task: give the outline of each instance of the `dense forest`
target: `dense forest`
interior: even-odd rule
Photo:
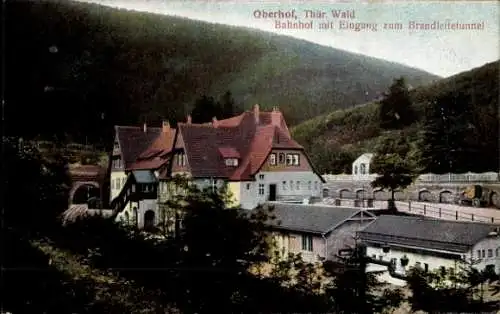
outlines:
[[[375,151],[376,147],[388,139],[393,140],[401,136],[405,138],[411,143],[413,156],[419,156],[420,172],[446,173],[499,171],[499,113],[498,109],[499,81],[499,60],[439,81],[431,85],[409,90],[404,80],[395,80],[384,98],[380,101],[349,109],[333,111],[329,114],[320,116],[295,126],[292,131],[296,140],[304,145],[321,172],[336,173],[351,173],[351,163],[362,153]]]
[[[438,78],[431,74],[394,63],[330,48],[297,39],[249,29],[213,24],[169,16],[115,9],[98,5],[65,1],[6,1],[6,109],[7,132],[27,136],[68,133],[76,141],[99,141],[108,137],[114,124],[142,124],[160,125],[161,119],[166,118],[173,122],[185,119],[197,100],[204,96],[219,99],[229,90],[234,98],[235,111],[250,108],[255,102],[268,109],[278,104],[291,125],[338,108],[345,108],[374,99],[389,86],[394,77],[404,75],[412,86],[426,84]]]

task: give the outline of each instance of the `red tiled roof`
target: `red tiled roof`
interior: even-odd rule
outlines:
[[[117,127],[118,138],[127,170],[142,170],[149,169],[154,170],[159,168],[167,162],[166,156],[171,150],[175,136],[176,130],[169,127],[165,128],[146,128],[146,133],[143,128],[135,127]]]
[[[127,170],[155,170],[161,168],[164,164],[168,162],[168,158],[163,158],[157,157],[155,158],[149,159],[139,160],[132,164]]]
[[[281,112],[259,112],[257,124],[254,112],[248,111],[238,116],[228,119],[217,121],[216,127],[179,123],[179,131],[183,139],[190,172],[193,177],[221,177],[233,180],[249,180],[261,168],[272,148],[295,149],[304,149],[292,139]],[[231,157],[240,158],[240,162],[237,167],[225,165],[224,157]]]
[[[115,126],[115,130],[116,134],[120,147],[124,164],[126,169],[130,167],[136,161],[140,154],[144,152],[152,143],[158,136],[161,132],[162,128],[157,128],[147,127],[145,133],[143,128],[139,127],[123,126]]]
[[[272,149],[302,149],[304,148],[292,139],[282,113],[277,110],[270,112],[260,112],[257,108],[234,117],[203,124],[177,123],[177,131],[182,138],[190,172],[193,177],[209,177],[226,178],[232,180],[251,180],[253,175],[262,167]],[[175,129],[165,128],[149,128],[154,135],[148,135],[140,128],[134,128],[134,132],[126,129],[126,132],[132,133],[133,142],[140,142],[141,148],[128,149],[129,155],[135,155],[135,159],[131,162],[127,159],[126,168],[131,170],[150,169],[160,170],[160,178],[165,177],[167,173],[167,160],[166,155],[172,150],[176,134]],[[226,166],[224,158],[239,158],[239,166]],[[145,146],[143,142],[148,142]]]

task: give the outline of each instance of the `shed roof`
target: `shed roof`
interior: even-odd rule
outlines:
[[[132,173],[137,183],[153,183],[157,182],[157,179],[153,172],[149,170],[135,170],[137,171],[132,171]]]
[[[352,208],[345,208],[329,206],[296,204],[278,203],[271,203],[267,204],[274,207],[272,214],[277,218],[269,223],[276,228],[302,232],[320,234],[325,234],[330,232],[348,219],[357,215],[358,213],[363,212],[363,216],[370,220],[376,219],[373,214],[363,210]]]
[[[364,229],[358,233],[361,239],[368,242],[376,242],[392,244],[396,244],[426,248],[460,252],[466,252],[475,244],[485,237],[498,226],[484,223],[474,222],[451,221],[441,220],[423,217],[405,216],[383,215]]]

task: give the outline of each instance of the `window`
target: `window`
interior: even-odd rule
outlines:
[[[308,190],[311,190],[312,188],[312,182],[310,181],[308,181]]]
[[[284,164],[285,162],[285,155],[284,153],[280,153],[279,156],[279,162],[280,164]]]
[[[111,185],[111,189],[114,190],[115,188],[115,181],[113,180],[111,180],[110,185]]]
[[[429,271],[429,265],[426,263],[424,263],[424,271],[427,272]]]
[[[372,259],[376,259],[376,255],[374,255],[376,254],[372,255]]]
[[[181,153],[177,155],[177,165],[180,166],[185,166],[186,164],[186,158],[184,153]]]
[[[355,175],[358,174],[358,168],[357,164],[354,168],[354,173]]]
[[[302,238],[302,249],[303,251],[307,251],[312,252],[313,250],[313,241],[312,236],[308,235],[303,235]]]
[[[379,260],[383,260],[383,256],[381,255],[379,255]]]
[[[119,149],[119,144],[117,140],[114,144],[114,149]]]
[[[300,181],[296,181],[296,190],[300,190]]]
[[[482,254],[482,258],[485,258],[485,252],[484,248],[481,252]]]
[[[293,190],[294,190],[294,188],[293,181],[289,181],[290,189]]]
[[[500,252],[500,248],[497,248],[495,254],[496,257],[499,257]]]
[[[246,189],[249,190],[250,190],[250,185],[251,187],[250,183],[247,183],[246,185]]]
[[[299,154],[294,154],[293,157],[293,165],[298,166],[300,165],[300,161]]]
[[[259,179],[262,180],[264,180],[264,176],[262,173],[260,176],[259,174]]]
[[[132,192],[134,193],[136,189],[136,188],[135,184],[132,184]]]
[[[293,165],[293,158],[291,154],[287,154],[286,157],[286,163],[288,166]]]
[[[116,181],[115,185],[118,190],[122,189],[121,188],[120,183],[120,178],[118,178],[114,180],[116,180]]]
[[[362,175],[366,174],[366,166],[363,162],[360,166],[360,174],[362,174]]]
[[[391,258],[390,263],[394,266],[398,265],[397,264],[397,259],[395,258]]]
[[[259,184],[258,194],[260,195],[264,195],[265,190],[264,192],[265,187],[264,189],[264,184]]]
[[[284,181],[282,182],[283,190],[286,190],[287,188],[287,186],[286,181]]]
[[[276,155],[277,154],[273,153],[270,155],[270,164],[272,165],[276,165]]]
[[[236,158],[228,158],[226,159],[225,160],[225,164],[226,166],[230,166],[234,167],[238,166],[238,159]]]
[[[481,258],[481,251],[479,250],[477,250],[477,257],[480,258]]]
[[[314,183],[314,190],[318,190],[318,183],[316,180]]]
[[[145,184],[143,187],[144,192],[149,192],[149,184]]]
[[[489,258],[493,257],[493,250],[492,249],[488,249],[488,256]]]

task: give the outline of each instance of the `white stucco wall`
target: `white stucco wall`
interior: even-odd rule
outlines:
[[[479,263],[475,266],[478,270],[482,270],[488,265],[495,265],[495,271],[498,275],[500,272],[500,239],[499,235],[494,237],[489,237],[484,239],[475,245],[471,251],[471,255],[473,259],[479,259]],[[481,256],[478,256],[478,250],[481,252]],[[491,256],[489,256],[489,251],[487,250],[491,250]],[[483,250],[484,252],[484,258],[482,255]]]
[[[456,261],[452,259],[449,259],[438,256],[433,256],[431,251],[428,251],[428,254],[408,252],[391,247],[388,253],[384,253],[382,248],[367,246],[367,256],[389,262],[392,258],[396,258],[396,272],[403,274],[410,268],[416,266],[416,262],[420,262],[420,266],[424,269],[427,263],[429,271],[440,269],[443,265],[446,269],[451,268],[459,270],[461,265]],[[374,264],[370,264],[366,267],[368,272],[375,271],[384,271],[384,273],[379,276],[379,280],[385,282],[401,286],[403,286],[407,283],[403,280],[393,278],[388,272],[386,266]],[[405,268],[401,264],[401,259],[405,254],[408,259],[408,264]],[[461,254],[452,252],[440,251],[438,252],[453,254],[458,254],[466,258],[471,254]]]
[[[352,175],[355,180],[364,178],[369,176],[370,172],[370,167],[371,161],[373,156],[370,154],[363,154],[354,161],[352,165]],[[363,174],[360,173],[361,164],[365,164],[365,173]]]
[[[128,213],[129,219],[128,223],[132,224],[136,224],[135,216],[133,208],[136,207],[138,216],[137,219],[138,227],[143,229],[144,225],[144,216],[147,210],[152,210],[155,212],[155,216],[154,225],[160,223],[159,217],[159,212],[156,200],[145,199],[147,200],[142,200],[138,202],[129,202],[125,208],[117,215],[116,220],[117,221],[125,223],[126,221],[126,213]]]
[[[295,172],[287,171],[281,172],[260,172],[255,176],[257,181],[247,182],[241,182],[240,191],[240,200],[242,208],[249,209],[253,209],[260,203],[268,201],[270,184],[276,184],[276,195],[278,199],[281,197],[291,197],[300,200],[307,197],[322,197],[322,183],[319,177],[314,172],[308,171],[299,171]],[[264,195],[259,195],[259,184],[264,184]],[[297,182],[299,182],[299,189],[297,189]],[[283,182],[287,182],[284,187]],[[292,186],[289,182],[293,182]],[[263,175],[263,179],[260,177]]]
[[[123,182],[125,182],[127,178],[127,176],[124,171],[112,171],[110,177],[110,182],[111,186],[110,191],[110,201],[111,201],[118,196],[123,186]],[[115,183],[118,178],[120,183],[118,188],[116,187],[116,183]]]

